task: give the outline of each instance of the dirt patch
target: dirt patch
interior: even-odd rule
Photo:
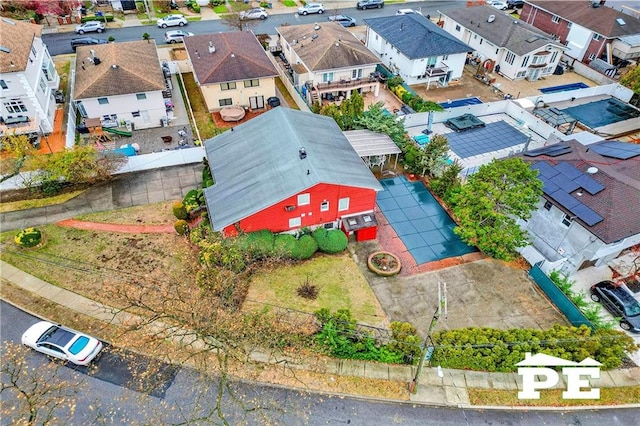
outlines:
[[[148,205],[89,214],[76,217],[76,219],[95,222],[122,224],[154,225],[159,224],[172,224],[177,220],[173,214],[172,206],[174,202],[162,202]]]

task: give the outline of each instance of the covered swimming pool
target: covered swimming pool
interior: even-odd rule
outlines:
[[[563,109],[562,111],[566,112],[582,123],[593,129],[614,123],[638,117],[640,116],[640,111],[632,106],[613,98],[609,98]]]
[[[382,212],[418,265],[429,262],[457,256],[477,251],[477,249],[464,243],[453,231],[456,225],[446,212],[435,199],[421,181],[411,182],[404,176],[381,180],[384,191],[377,193],[377,204]]]

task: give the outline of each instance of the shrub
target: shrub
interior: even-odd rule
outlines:
[[[115,37],[111,36],[109,36],[108,39],[109,42],[113,42],[115,41]]]
[[[421,340],[415,327],[407,322],[392,322],[390,326],[392,333],[392,341],[387,346],[389,350],[402,354],[404,363],[412,364],[419,359],[421,351]]]
[[[36,228],[25,228],[18,233],[14,238],[15,243],[23,247],[34,247],[41,243],[42,239],[42,235],[41,231]]]
[[[226,308],[238,309],[242,306],[249,288],[249,281],[230,271],[223,269],[204,268],[199,270],[196,279],[196,283],[205,291],[207,296],[217,299],[220,305]],[[211,302],[217,304],[215,300]]]
[[[292,258],[300,260],[305,260],[311,258],[318,249],[318,245],[316,241],[312,235],[301,235],[297,241],[296,240],[296,245],[291,255]]]
[[[246,265],[242,251],[231,241],[224,240],[212,243],[203,247],[199,254],[199,259],[200,263],[205,265],[210,268],[220,267],[236,273],[243,271],[246,267]]]
[[[387,79],[387,87],[391,90],[393,90],[394,87],[399,86],[405,81],[399,76],[394,76]]]
[[[318,228],[312,233],[318,245],[319,250],[329,254],[339,253],[345,250],[348,244],[348,240],[345,234],[339,230],[328,230],[324,228]]]
[[[107,15],[99,17],[98,17],[94,15],[86,15],[88,16],[84,16],[81,18],[81,22],[84,23],[90,21],[99,21],[104,22],[105,16],[107,21],[108,22],[113,22],[115,16],[111,15]]]
[[[174,228],[179,235],[187,235],[189,232],[189,225],[185,220],[181,219],[178,219],[174,224]]]
[[[297,242],[296,238],[292,235],[288,234],[280,234],[275,236],[274,243],[274,254],[284,257],[289,258],[293,258],[293,254],[297,246]]]
[[[307,275],[305,282],[300,286],[296,289],[296,293],[301,297],[307,299],[314,300],[318,297],[319,290],[316,285],[312,284]]]
[[[187,213],[188,214],[199,209],[204,206],[204,197],[202,189],[194,189],[189,191],[185,196],[182,203]]]
[[[202,183],[203,188],[206,188],[213,185],[214,183],[213,176],[212,176],[210,168],[206,159],[203,160],[204,167],[202,173],[203,185]]]
[[[271,256],[274,250],[274,244],[275,236],[270,230],[262,230],[261,231],[253,232],[243,235],[235,239],[238,248],[248,255],[254,260],[262,259]]]
[[[196,2],[195,1],[191,3],[190,7],[193,11],[193,12],[197,13],[201,13],[201,9],[200,5]]]
[[[225,0],[210,0],[209,4],[210,4],[211,7],[214,7],[222,5],[225,3]]]
[[[188,214],[186,209],[182,202],[178,201],[174,202],[172,207],[174,216],[178,219],[182,220],[186,220],[188,218]]]

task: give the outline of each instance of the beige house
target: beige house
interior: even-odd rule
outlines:
[[[226,106],[240,106],[255,109],[264,109],[267,99],[276,95],[274,79],[278,74],[263,47],[252,32],[243,32],[229,32],[194,36],[185,38],[184,42],[193,71],[195,79],[201,90],[209,111],[218,110]]]
[[[379,82],[372,76],[381,60],[358,40],[352,33],[337,22],[325,22],[327,23],[284,26],[278,27],[279,41],[283,54],[292,68],[294,85],[303,95],[310,104],[322,99],[339,100],[350,96],[352,91],[373,92],[376,97],[379,92]]]

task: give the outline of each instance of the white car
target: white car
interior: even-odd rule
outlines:
[[[166,28],[169,26],[179,26],[181,27],[188,24],[188,22],[184,15],[178,14],[172,14],[162,18],[157,21],[157,26],[162,28]]]
[[[184,38],[194,36],[194,33],[185,31],[183,30],[171,30],[173,31],[169,31],[165,32],[165,42],[171,44],[176,43],[180,43],[184,42]]]
[[[396,15],[402,15],[415,14],[422,15],[421,11],[416,10],[412,9],[400,9],[396,11]]]
[[[496,0],[489,0],[487,3],[488,5],[493,7],[499,10],[504,10],[508,9],[508,7],[507,3],[502,1]]]
[[[319,3],[307,3],[303,6],[298,8],[297,13],[298,11],[298,14],[306,16],[306,15],[314,13],[322,14],[324,12],[324,8],[323,4]]]
[[[104,23],[100,21],[88,21],[76,27],[74,31],[78,34],[83,34],[89,32],[95,32],[102,33],[106,27]]]
[[[27,346],[47,355],[68,361],[74,364],[83,366],[89,364],[99,353],[103,349],[103,344],[97,339],[74,330],[50,323],[46,321],[40,321],[26,330],[22,336],[22,343]]]
[[[243,11],[239,13],[239,17],[241,20],[250,19],[250,20],[255,19],[259,19],[263,20],[267,18],[269,16],[267,12],[264,8],[260,7],[256,8],[253,8],[246,11]]]

